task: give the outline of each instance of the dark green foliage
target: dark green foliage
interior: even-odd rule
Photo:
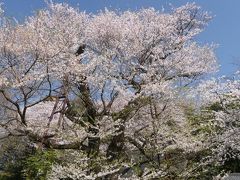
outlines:
[[[226,160],[221,168],[226,171],[229,172],[235,173],[240,172],[240,159],[236,157],[234,157],[234,154],[239,154],[240,149],[239,151],[236,151],[235,149],[235,151],[229,148],[227,152],[227,160]]]
[[[11,138],[6,139],[3,141],[1,141],[0,158],[0,180],[17,180],[15,179],[20,180],[24,179],[22,176],[22,171],[24,167],[23,162],[28,156],[28,155],[32,153],[32,149],[28,146],[27,145],[27,139],[23,138],[13,138],[9,137]]]
[[[51,167],[54,162],[59,162],[58,160],[57,151],[51,150],[41,150],[35,151],[37,150],[31,150],[28,146],[24,147],[20,147],[24,145],[19,143],[22,141],[18,141],[18,145],[17,147],[15,143],[10,144],[5,148],[5,152],[1,155],[0,174],[0,180],[33,180],[31,179],[38,180],[45,180],[46,178],[47,173],[51,170]],[[15,149],[18,148],[20,149]]]
[[[219,111],[225,110],[224,109],[220,103],[218,102],[216,102],[214,103],[208,107],[206,109],[218,112]]]
[[[191,133],[194,137],[195,136],[202,134],[206,134],[207,135],[213,133],[211,132],[216,132],[218,129],[218,127],[214,126],[213,125],[211,122],[214,118],[214,114],[209,110],[205,108],[201,109],[202,110],[197,111],[194,109],[190,107],[188,107],[187,109],[186,107],[185,113],[189,124],[191,128]]]
[[[27,180],[33,180],[31,179],[40,180],[45,180],[47,174],[51,169],[52,164],[57,161],[57,155],[56,151],[52,150],[47,150],[45,151],[38,151],[33,155],[30,156],[25,160],[24,164],[24,168],[23,172],[24,176]]]

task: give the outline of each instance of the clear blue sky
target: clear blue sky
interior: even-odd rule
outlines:
[[[197,37],[198,42],[203,43],[215,43],[219,45],[218,49],[216,51],[221,66],[219,74],[231,74],[234,70],[237,67],[232,64],[239,62],[240,56],[240,0],[173,0],[56,0],[53,2],[65,2],[73,6],[79,6],[80,9],[88,12],[95,13],[107,6],[110,9],[118,9],[123,10],[130,9],[134,10],[139,9],[143,7],[153,7],[156,9],[162,9],[162,7],[169,7],[169,3],[176,7],[186,4],[188,2],[195,2],[203,8],[201,9],[211,12],[211,14],[215,16],[206,29],[202,34]],[[44,0],[1,0],[4,4],[5,13],[9,16],[13,16],[17,19],[21,21],[25,18],[23,17],[30,15],[35,11],[44,7],[45,5]]]

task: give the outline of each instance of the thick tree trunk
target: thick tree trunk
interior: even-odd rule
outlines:
[[[107,149],[107,157],[110,159],[108,160],[113,160],[120,156],[123,151],[125,138],[124,133],[125,128],[124,124],[119,124],[115,126],[115,132]]]
[[[150,100],[150,98],[146,97],[139,97],[130,102],[120,111],[111,115],[115,121],[121,120],[120,123],[115,126],[115,132],[108,147],[107,152],[107,158],[108,156],[109,160],[113,160],[117,158],[121,154],[123,153],[124,149],[124,145],[126,138],[124,134],[125,128],[125,122],[132,118],[134,116],[135,112],[139,110],[141,108],[149,104]]]
[[[87,122],[88,122],[92,125],[88,128],[89,137],[88,135],[88,156],[90,157],[95,156],[97,155],[99,151],[100,141],[100,137],[98,136],[99,130],[96,124],[96,120],[97,112],[93,102],[91,98],[90,91],[90,90],[87,83],[81,83],[78,87],[78,88],[81,93],[81,97],[83,101],[84,105],[84,106],[86,109],[86,110],[83,116],[86,118]]]

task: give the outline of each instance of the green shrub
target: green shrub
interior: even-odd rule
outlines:
[[[27,180],[33,180],[31,179],[40,180],[45,180],[47,174],[51,169],[52,164],[57,161],[57,155],[56,151],[52,150],[49,150],[45,151],[38,151],[33,155],[29,156],[24,163],[24,168],[23,172],[24,176]]]

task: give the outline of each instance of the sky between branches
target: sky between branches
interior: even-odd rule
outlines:
[[[89,13],[95,13],[107,7],[109,9],[117,9],[122,11],[130,9],[135,10],[148,7],[154,7],[155,9],[162,10],[163,7],[166,11],[172,7],[170,6],[177,7],[185,4],[188,2],[195,2],[202,7],[203,11],[209,11],[214,17],[205,31],[201,33],[198,37],[197,41],[204,44],[207,43],[211,44],[212,43],[218,44],[218,47],[216,51],[219,60],[219,64],[221,65],[218,75],[222,75],[224,74],[231,75],[237,67],[234,64],[240,63],[240,44],[239,46],[240,38],[240,10],[239,12],[240,4],[239,0],[194,0],[196,1],[190,0],[56,0],[53,2],[65,2],[75,7],[78,6],[80,9]],[[43,0],[3,0],[4,5],[4,9],[7,16],[15,17],[18,21],[23,21],[25,17],[33,14],[37,10],[45,7],[46,5]]]

